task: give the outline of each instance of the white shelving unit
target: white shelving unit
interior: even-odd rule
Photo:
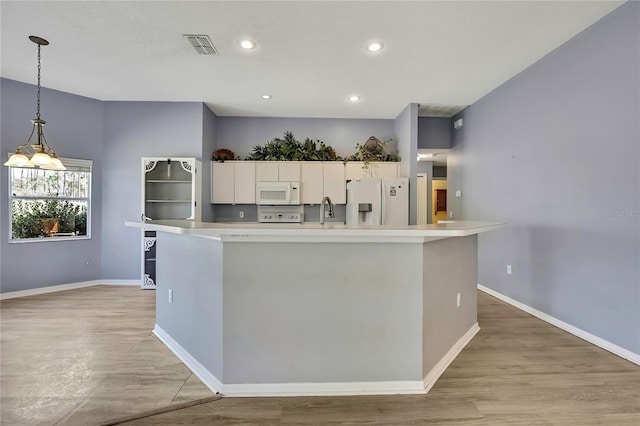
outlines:
[[[190,157],[174,157],[170,158],[156,157],[142,157],[142,212],[141,219],[146,221],[176,219],[183,219],[200,221],[201,216],[201,181],[198,174],[201,167],[200,161]],[[155,261],[156,245],[156,231],[143,231],[142,282],[142,289],[156,289],[155,279],[156,267]]]

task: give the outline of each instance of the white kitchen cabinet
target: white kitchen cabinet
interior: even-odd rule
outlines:
[[[353,180],[359,178],[367,177],[371,177],[370,171],[368,167],[366,167],[364,162],[360,162],[356,161],[352,162],[351,161],[346,163],[345,168],[345,180]]]
[[[363,162],[346,162],[346,173],[345,180],[353,180],[358,178],[375,177],[399,177],[399,162],[371,162],[367,163]]]
[[[235,167],[237,162],[233,161],[229,161],[221,162],[213,161],[211,171],[211,192],[212,190],[211,199],[213,204],[235,204]],[[255,198],[255,187],[254,189],[254,200]]]
[[[142,194],[141,207],[142,211],[141,220],[145,221],[150,220],[187,219],[198,221],[201,219],[201,180],[198,174],[201,167],[201,162],[195,158],[187,157],[142,157],[141,162],[141,178]],[[156,231],[146,231],[142,230],[142,289],[155,289],[155,282],[156,266],[155,262],[156,244]]]
[[[369,168],[371,173],[371,177],[378,177],[382,178],[385,177],[399,177],[399,162],[369,162]]]
[[[256,167],[255,178],[256,182],[265,181],[301,181],[301,162],[295,161],[263,161],[261,162],[256,162]]]
[[[240,161],[235,162],[234,173],[234,204],[256,204],[256,168],[255,170],[256,163],[249,161]]]
[[[278,162],[278,181],[301,181],[301,162],[295,161],[284,161],[282,162]]]
[[[346,204],[346,190],[345,167],[344,163],[340,162],[323,162],[323,194],[331,199],[334,204]]]
[[[307,161],[309,162],[302,162],[301,167],[301,204],[319,204],[322,200],[324,194],[323,189],[323,163],[319,162]],[[338,164],[342,166],[342,162]]]
[[[278,181],[278,171],[279,169],[278,162],[272,161],[263,161],[259,162],[256,162],[255,169],[255,178],[256,182],[261,181],[267,181],[271,182],[274,181]]]

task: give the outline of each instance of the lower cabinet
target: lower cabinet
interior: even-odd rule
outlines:
[[[145,289],[154,289],[156,286],[155,282],[156,280],[156,231],[144,231],[143,244],[143,255],[144,269],[143,273],[142,288]]]

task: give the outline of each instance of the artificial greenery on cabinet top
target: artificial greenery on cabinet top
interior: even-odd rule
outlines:
[[[348,157],[344,158],[337,156],[334,148],[320,140],[314,140],[307,138],[302,142],[297,140],[291,131],[284,132],[284,138],[275,138],[262,145],[255,146],[252,153],[245,160],[262,161],[363,161],[367,162],[372,161],[400,161],[400,158],[394,153],[386,153],[386,147],[390,140],[383,142],[372,136],[363,144],[356,143],[356,153]]]
[[[275,138],[262,145],[258,145],[253,148],[253,152],[246,158],[247,160],[264,161],[332,161],[339,160],[333,147],[330,146],[319,140],[315,141],[307,138],[302,142],[296,140],[292,132],[285,132],[284,138]]]

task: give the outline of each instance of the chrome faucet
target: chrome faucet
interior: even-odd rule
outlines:
[[[328,196],[325,196],[322,201],[320,205],[320,224],[324,224],[325,214],[325,201],[328,205],[329,207],[329,217],[332,218],[335,216],[334,210],[334,206],[331,200]]]

